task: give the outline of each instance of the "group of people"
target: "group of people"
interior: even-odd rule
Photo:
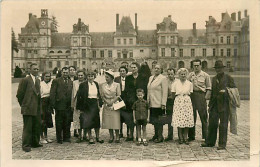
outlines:
[[[200,146],[205,147],[211,147],[215,146],[217,135],[217,130],[219,125],[219,144],[218,149],[225,149],[227,141],[227,134],[229,111],[229,99],[227,91],[227,87],[231,88],[236,87],[232,77],[224,73],[224,67],[223,62],[219,60],[215,62],[215,68],[217,75],[211,80],[209,75],[205,72],[201,70],[201,60],[193,60],[193,70],[191,73],[185,68],[178,69],[176,78],[176,72],[174,68],[167,69],[167,76],[163,76],[163,69],[159,64],[155,65],[152,76],[148,63],[144,63],[140,65],[136,62],[132,62],[130,66],[132,74],[128,74],[128,68],[123,65],[119,69],[120,76],[116,77],[112,70],[105,71],[105,83],[97,83],[95,80],[97,74],[93,71],[88,71],[86,75],[83,70],[76,71],[76,67],[63,67],[61,71],[61,76],[53,80],[51,78],[51,73],[45,72],[42,75],[42,82],[38,78],[38,64],[31,64],[30,71],[30,75],[20,81],[17,93],[18,101],[20,105],[24,124],[22,142],[22,149],[26,152],[31,151],[31,147],[42,147],[42,144],[53,142],[48,138],[47,129],[53,127],[52,114],[55,114],[56,139],[58,143],[71,142],[71,124],[73,121],[74,136],[78,138],[76,142],[88,141],[90,145],[96,142],[104,143],[99,134],[100,128],[109,130],[109,143],[120,143],[120,140],[123,136],[123,122],[127,125],[127,137],[125,141],[135,141],[138,146],[142,144],[147,147],[148,143],[146,132],[146,126],[149,122],[154,128],[154,136],[148,141],[158,143],[173,140],[173,129],[177,127],[178,131],[179,144],[189,144],[189,142],[195,140],[195,126],[198,112],[202,126],[202,138],[206,141]],[[168,135],[165,139],[163,136],[163,127],[166,123],[168,127]],[[115,109],[115,104],[122,100],[125,105],[119,109]],[[95,141],[92,135],[92,128],[95,132]],[[207,104],[206,100],[209,100],[209,109],[207,112]],[[102,120],[100,120],[100,113],[102,107]],[[134,132],[136,126],[136,139],[134,137]]]

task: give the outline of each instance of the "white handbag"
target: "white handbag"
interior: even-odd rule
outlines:
[[[118,110],[126,106],[125,105],[125,104],[121,97],[119,97],[121,101],[115,101],[117,102],[113,103],[113,106],[114,110]]]

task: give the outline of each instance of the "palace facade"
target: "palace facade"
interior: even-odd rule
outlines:
[[[55,19],[48,17],[48,9],[42,9],[40,18],[30,13],[28,21],[25,27],[21,28],[21,32],[19,35],[19,51],[13,58],[13,69],[17,66],[26,69],[34,62],[40,64],[40,71],[51,71],[56,67],[61,68],[65,66],[73,65],[81,69],[91,69],[112,68],[116,69],[123,64],[127,66],[133,61],[141,62],[146,61],[152,68],[156,63],[160,63],[165,68],[172,67],[176,68],[185,67],[189,69],[191,66],[191,61],[197,58],[201,59],[203,69],[209,69],[213,67],[216,60],[221,59],[228,68],[233,68],[237,70],[249,70],[250,66],[249,62],[250,56],[249,21],[249,17],[246,9],[244,12],[244,18],[241,17],[241,12],[231,14],[231,17],[227,12],[222,14],[220,23],[211,15],[206,22],[205,29],[196,29],[196,23],[192,24],[191,29],[178,29],[177,24],[172,19],[171,15],[163,18],[162,22],[157,24],[156,30],[140,30],[137,24],[137,14],[135,14],[135,24],[133,25],[129,16],[123,16],[120,21],[119,14],[116,14],[116,28],[115,32],[89,32],[89,25],[86,24],[79,18],[76,24],[72,25],[72,32],[68,33],[58,33]]]

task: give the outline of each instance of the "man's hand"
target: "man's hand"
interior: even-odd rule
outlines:
[[[166,106],[165,105],[161,105],[161,109],[164,110],[166,109]]]
[[[225,93],[225,90],[223,89],[218,92],[220,93]]]

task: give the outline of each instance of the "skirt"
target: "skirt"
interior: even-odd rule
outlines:
[[[74,107],[73,120],[73,128],[76,129],[80,129],[80,110],[76,110]]]
[[[174,127],[184,128],[187,127],[193,127],[194,125],[194,121],[193,112],[192,103],[190,97],[191,96],[184,95],[180,95],[175,98],[173,110],[173,118],[172,122]]]
[[[100,128],[100,119],[98,103],[97,99],[88,99],[89,103],[88,104],[88,108],[82,112],[81,111],[80,118],[80,128],[83,129],[87,128],[88,129],[96,128]]]
[[[42,111],[41,115],[42,121],[42,126],[45,128],[52,128],[53,126],[52,114],[52,110],[50,108],[50,98],[48,97],[43,97],[45,98],[41,98],[41,103]]]
[[[112,107],[108,107],[105,105],[103,105],[102,123],[102,129],[114,129],[119,130],[120,128],[120,110],[114,110],[110,108]]]

